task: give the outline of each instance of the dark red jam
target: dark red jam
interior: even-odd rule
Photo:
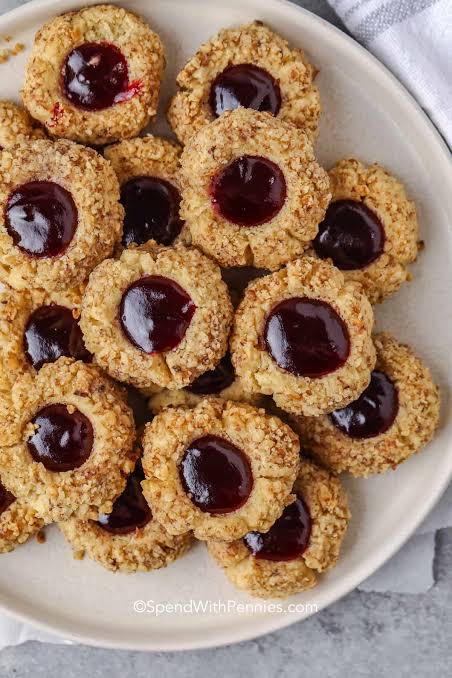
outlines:
[[[62,68],[62,88],[67,99],[78,108],[89,111],[96,111],[108,108],[117,103],[124,100],[129,88],[127,61],[122,53],[115,45],[105,42],[98,43],[90,42],[78,46],[67,55]]]
[[[218,117],[226,111],[242,107],[270,113],[277,115],[281,106],[281,94],[279,84],[266,70],[252,64],[241,64],[229,66],[216,77],[211,86],[209,100],[210,107],[214,116]]]
[[[83,465],[89,457],[92,451],[94,436],[93,428],[88,418],[77,409],[70,413],[66,404],[51,404],[42,408],[30,422],[37,427],[34,434],[28,440],[28,448],[31,455],[36,462],[41,462],[47,470],[55,472],[70,471]]]
[[[213,370],[206,372],[200,376],[187,387],[187,390],[198,395],[208,395],[217,394],[231,385],[235,379],[235,374],[229,353],[227,353]]]
[[[181,342],[189,326],[196,309],[195,305],[190,297],[180,285],[173,280],[162,276],[146,276],[132,283],[123,295],[120,306],[120,322],[125,335],[136,347],[148,354],[160,353],[171,350]]]
[[[85,347],[82,334],[78,322],[74,317],[71,309],[56,304],[39,307],[31,314],[25,327],[24,336],[24,351],[29,363],[36,369],[40,369],[43,364],[56,361],[61,356],[73,357],[77,360],[90,361],[92,357]]]
[[[139,528],[143,528],[152,518],[152,513],[149,506],[144,498],[141,486],[141,481],[144,480],[144,474],[140,460],[138,461],[134,471],[128,478],[125,490],[115,501],[113,505],[113,511],[109,514],[100,514],[97,524],[109,533],[120,535],[128,534]]]
[[[225,514],[237,510],[245,504],[252,490],[253,480],[250,464],[245,454],[237,447],[222,437],[210,434],[193,441],[185,451],[179,466],[180,479],[185,491],[195,505],[202,511],[214,514]]]
[[[297,376],[317,378],[333,372],[343,366],[349,356],[350,348],[350,339],[345,323],[331,306],[323,301],[307,298],[294,297],[281,301],[270,312],[266,320],[263,333],[263,345],[279,367]]]
[[[8,197],[5,209],[5,223],[7,232],[11,237],[15,246],[30,255],[37,257],[52,257],[62,254],[73,239],[77,227],[78,219],[77,209],[71,194],[63,187],[53,182],[47,181],[33,181],[17,187]]]
[[[391,379],[382,371],[376,370],[372,372],[370,384],[359,397],[345,408],[334,411],[329,415],[332,422],[343,433],[354,439],[362,439],[375,437],[384,433],[392,426],[398,413],[399,407],[398,391]]]
[[[331,258],[333,262],[339,269],[346,270],[363,269],[377,259],[383,252],[385,240],[385,234],[382,224],[377,215],[361,202],[350,200],[339,200],[330,204],[327,210],[324,221],[320,224],[318,233],[313,243],[316,253],[322,258]]]
[[[219,172],[212,180],[210,189],[211,199],[215,208],[223,218],[237,225],[248,227],[261,225],[273,219],[280,211],[284,204],[286,196],[286,184],[283,172],[275,163],[263,157],[244,155],[233,161]]]
[[[297,497],[296,501],[285,508],[282,515],[266,533],[250,532],[244,538],[245,544],[255,558],[274,561],[288,561],[300,557],[308,547],[311,533],[312,522],[308,507],[301,497]]]
[[[241,267],[235,267],[225,268],[221,271],[223,280],[228,286],[231,296],[232,303],[237,306],[243,296],[245,290],[249,283],[256,279],[264,276],[270,273],[270,271],[266,269],[249,266],[245,266]]]
[[[0,515],[9,508],[16,499],[14,495],[5,488],[0,481]]]
[[[127,246],[133,243],[140,245],[145,243],[151,239],[162,245],[170,245],[179,234],[183,224],[179,216],[179,208],[181,197],[178,190],[169,182],[158,177],[140,176],[131,179],[121,187],[121,202],[125,209],[125,215],[122,244]]]

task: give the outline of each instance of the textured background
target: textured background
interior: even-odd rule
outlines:
[[[452,674],[452,529],[437,532],[435,559],[433,564],[435,585],[428,593],[416,595],[386,594],[355,592],[308,620],[257,640],[226,648],[182,653],[152,654],[103,650],[80,646],[60,646],[37,643],[30,643],[0,651],[0,678],[67,678],[116,676],[142,678],[153,676],[177,678],[181,676],[208,676],[224,672],[228,677],[251,676],[268,677],[303,676],[314,671],[323,678],[340,678],[344,676],[382,678],[445,678]],[[299,4],[340,27],[340,22],[324,0],[297,0]],[[27,0],[0,0],[0,13],[23,3]]]

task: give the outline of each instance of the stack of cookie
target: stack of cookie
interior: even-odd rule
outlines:
[[[208,550],[237,587],[263,597],[284,597],[315,585],[318,574],[335,565],[350,517],[346,495],[337,474],[346,471],[362,477],[392,469],[430,441],[439,420],[439,395],[428,370],[412,351],[385,332],[373,336],[373,305],[396,291],[409,277],[408,264],[418,256],[417,214],[401,183],[381,167],[346,158],[326,173],[313,152],[321,108],[314,68],[302,53],[259,22],[223,31],[199,48],[176,78],[180,89],[169,104],[168,121],[180,143],[141,132],[156,115],[166,55],[160,38],[141,18],[117,6],[100,5],[56,17],[39,30],[28,62],[22,93],[25,110],[7,102],[0,103],[0,537],[0,551],[11,550],[50,523],[57,522],[78,558],[85,553],[109,569],[130,572],[161,568],[185,554],[194,538],[207,542]]]

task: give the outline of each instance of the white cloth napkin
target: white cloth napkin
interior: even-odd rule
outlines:
[[[327,0],[342,20],[352,35],[388,67],[414,96],[441,132],[448,144],[452,148],[452,0]]]
[[[354,36],[392,70],[395,75],[405,84],[438,127],[448,143],[452,146],[452,0],[328,0],[331,5]],[[370,592],[390,592],[414,594],[425,592],[433,585],[433,564],[436,530],[452,526],[452,485],[416,533],[398,553],[376,573],[360,585],[360,590]],[[43,642],[66,643],[70,642],[60,637],[44,632],[0,614],[0,649],[10,645],[17,645],[28,640],[38,640]],[[9,0],[8,6],[22,4],[23,0]]]

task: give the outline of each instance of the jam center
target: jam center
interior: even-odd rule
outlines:
[[[173,280],[162,276],[146,276],[132,283],[123,295],[120,306],[120,321],[125,335],[136,347],[149,354],[165,352],[175,348],[182,340],[197,308],[190,297],[180,285]]]
[[[86,462],[92,450],[94,438],[93,428],[88,418],[75,408],[73,412],[68,412],[68,406],[63,404],[52,404],[46,406],[39,411],[31,421],[35,426],[35,432],[28,440],[28,448],[31,455],[36,462],[41,462],[48,471],[61,472],[72,470],[79,467]]]
[[[121,187],[121,202],[125,209],[125,217],[122,244],[127,246],[133,243],[140,245],[145,243],[151,239],[162,245],[170,245],[179,234],[182,228],[183,223],[179,217],[179,208],[181,197],[176,187],[166,180],[156,177],[141,176],[131,179]]]
[[[9,195],[5,209],[5,223],[7,231],[13,240],[15,246],[30,255],[37,257],[52,257],[62,254],[72,240],[76,231],[78,218],[77,209],[70,193],[60,185],[49,181],[34,181],[19,186]]]
[[[385,240],[385,233],[381,222],[375,213],[360,202],[352,200],[339,200],[330,204],[327,210],[324,221],[320,224],[318,233],[313,243],[316,253],[322,258],[330,258],[337,267],[343,270],[352,270],[364,268],[377,259],[383,252]]]
[[[15,500],[15,496],[5,488],[0,481],[0,515],[10,507]]]
[[[74,106],[89,111],[95,111],[105,109],[122,100],[124,95],[128,88],[128,68],[126,59],[119,49],[111,43],[83,43],[71,51],[67,56],[62,68],[62,87],[66,97]]]
[[[187,390],[198,395],[204,395],[217,394],[231,385],[235,379],[235,374],[229,353],[227,353],[213,370],[208,371],[200,376],[187,387]]]
[[[238,448],[228,441],[218,436],[207,435],[192,442],[183,455],[179,468],[181,483],[193,503],[202,511],[214,514],[225,514],[235,511],[245,504],[252,490],[253,480],[250,464],[245,454]]]
[[[329,415],[333,424],[345,434],[352,438],[361,439],[374,437],[382,434],[390,428],[396,418],[399,408],[398,392],[393,382],[384,372],[376,370],[372,372],[370,384],[357,400],[342,409],[336,410]]]
[[[152,518],[152,513],[143,495],[140,481],[144,480],[144,474],[140,460],[136,465],[134,472],[128,478],[125,490],[115,501],[113,505],[113,511],[109,514],[100,514],[98,521],[98,525],[110,533],[120,535],[132,532],[138,528],[143,528]]]
[[[272,220],[280,211],[284,204],[286,196],[286,184],[283,172],[275,163],[263,157],[244,155],[233,161],[219,172],[212,180],[210,190],[212,204],[222,217],[235,224],[247,227],[257,226]]]
[[[279,84],[266,70],[252,64],[240,64],[229,66],[214,79],[211,86],[209,100],[211,111],[215,117],[219,117],[226,111],[235,109],[239,107],[250,108],[258,111],[267,112],[277,115],[281,106],[281,94]]]
[[[263,343],[265,348],[280,368],[302,377],[318,378],[335,371],[344,365],[349,355],[350,345],[349,335],[344,322],[332,307],[323,301],[306,298],[294,297],[282,301],[271,310],[266,320],[263,335]]]
[[[24,331],[24,352],[30,364],[36,369],[40,369],[44,363],[54,362],[61,356],[73,357],[77,360],[90,361],[91,355],[85,347],[81,330],[70,309],[59,305],[50,305],[37,308],[30,316]]]
[[[245,544],[255,558],[274,561],[287,561],[295,559],[301,556],[309,545],[312,523],[308,507],[301,497],[297,497],[296,501],[285,508],[282,515],[266,533],[250,532],[244,538]]]

